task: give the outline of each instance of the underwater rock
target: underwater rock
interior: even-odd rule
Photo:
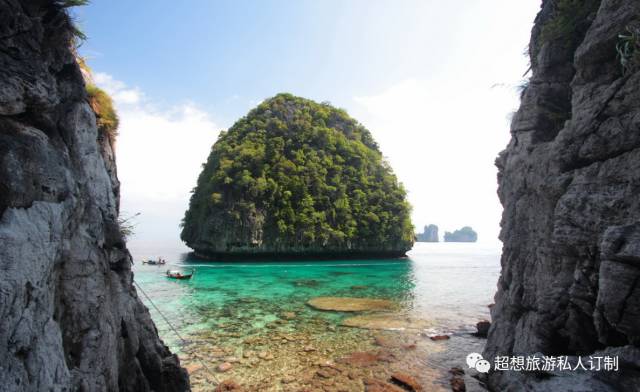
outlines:
[[[405,390],[399,387],[389,383],[382,381],[374,379],[364,379],[363,381],[365,385],[365,391],[368,392],[406,392]]]
[[[397,307],[396,303],[392,301],[383,299],[346,297],[317,297],[308,301],[307,304],[315,309],[333,311],[349,312],[370,311],[390,310]]]
[[[216,387],[215,392],[242,392],[243,388],[233,380],[224,380]]]
[[[395,313],[385,313],[381,314],[372,314],[360,315],[347,318],[342,321],[341,325],[349,327],[353,327],[366,329],[387,330],[422,330],[432,326],[431,323],[425,320],[409,318],[403,315],[399,315]]]
[[[391,382],[400,386],[404,389],[410,392],[422,392],[423,390],[422,386],[418,382],[414,377],[405,373],[396,372],[391,375]]]
[[[233,367],[233,365],[232,364],[228,362],[221,363],[223,364],[218,365],[217,370],[220,372],[226,372],[232,369]]]
[[[450,336],[448,335],[435,335],[428,337],[433,341],[449,340],[450,338]]]
[[[394,358],[393,354],[387,351],[381,351],[377,352],[354,352],[346,357],[340,359],[339,362],[352,366],[364,367],[369,366],[376,364],[380,362],[391,362]]]
[[[295,319],[297,315],[296,314],[295,312],[285,312],[283,313],[282,314],[282,318],[286,320],[291,320]]]

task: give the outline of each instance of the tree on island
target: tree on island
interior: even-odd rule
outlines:
[[[424,229],[423,233],[418,233],[416,236],[416,241],[421,242],[439,242],[438,230],[438,226],[433,224],[424,225]]]
[[[445,232],[444,237],[444,242],[477,242],[477,234],[470,226],[466,226],[458,230],[455,230],[453,233],[449,232]]]

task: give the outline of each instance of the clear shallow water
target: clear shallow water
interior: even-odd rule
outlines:
[[[389,334],[399,342],[420,343],[410,353],[400,350],[396,355],[401,370],[409,367],[427,383],[446,386],[447,376],[443,370],[455,366],[463,366],[465,357],[469,352],[481,350],[484,341],[468,335],[477,321],[489,317],[488,304],[492,303],[499,271],[499,249],[478,244],[448,243],[417,243],[407,259],[393,260],[251,262],[205,262],[189,259],[187,255],[165,254],[171,266],[148,266],[139,264],[138,251],[133,248],[135,279],[161,310],[193,345],[184,346],[169,329],[153,308],[149,306],[153,317],[165,342],[184,357],[182,361],[188,364],[195,349],[198,357],[208,357],[213,367],[227,356],[243,358],[242,350],[250,350],[253,344],[257,350],[274,352],[283,357],[283,366],[290,367],[289,372],[304,372],[305,358],[311,355],[300,345],[292,344],[283,349],[281,342],[294,335],[295,341],[315,344],[324,358],[336,360],[352,351],[365,351],[379,348],[374,341],[379,334]],[[443,343],[435,343],[418,335],[420,331],[375,331],[341,327],[340,322],[353,314],[319,311],[306,306],[307,300],[319,296],[385,298],[399,304],[398,316],[429,321],[428,333],[440,332],[453,333],[453,338]],[[260,390],[287,390],[281,385],[263,385],[258,377],[273,378],[268,366],[261,374],[259,362],[254,363],[248,358],[245,371],[241,360],[230,374]],[[196,273],[190,281],[168,280],[164,275],[166,268],[192,270]],[[202,378],[201,390],[206,390],[206,380]],[[198,378],[192,377],[198,390]]]

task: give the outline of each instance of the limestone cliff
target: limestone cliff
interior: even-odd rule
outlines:
[[[452,232],[445,232],[444,237],[444,242],[476,242],[478,237],[476,232],[469,226],[465,226],[460,229],[455,230]]]
[[[596,353],[620,356],[619,372],[571,372],[561,376],[495,371],[488,378],[493,390],[637,390],[640,383],[640,213],[640,74],[637,62],[639,46],[636,38],[625,55],[618,54],[622,34],[631,35],[626,28],[637,32],[640,19],[640,2],[628,0],[544,0],[533,29],[530,47],[532,74],[529,85],[523,92],[521,106],[512,123],[512,140],[497,160],[500,199],[504,207],[501,237],[504,244],[501,274],[485,356],[543,353],[549,355],[587,355]]]
[[[113,150],[110,139],[99,133],[94,113],[88,103],[82,76],[70,46],[74,29],[61,1],[29,1],[8,0],[0,2],[0,370],[0,383],[2,391],[182,391],[190,389],[187,374],[159,338],[148,311],[139,299],[132,285],[131,258],[118,227],[118,185]]]
[[[438,226],[433,224],[429,224],[424,226],[424,232],[416,234],[416,242],[439,242],[438,230]]]

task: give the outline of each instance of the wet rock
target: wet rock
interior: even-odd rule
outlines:
[[[396,372],[391,375],[391,382],[398,385],[404,389],[411,392],[422,392],[423,390],[422,386],[419,383],[414,377],[405,373]]]
[[[477,323],[476,326],[477,331],[474,335],[478,337],[486,338],[488,334],[489,329],[491,325],[491,323],[490,322],[486,320],[482,320]]]
[[[311,299],[307,303],[308,305],[316,309],[322,310],[347,312],[370,311],[390,310],[395,308],[398,306],[392,301],[383,299],[367,298],[343,297],[319,297]]]
[[[218,365],[217,370],[220,372],[226,372],[232,369],[233,367],[233,365],[232,364],[228,362],[225,362]]]
[[[460,376],[453,376],[450,381],[450,385],[452,390],[452,392],[466,392],[466,387],[464,379]]]
[[[449,340],[450,338],[450,336],[448,335],[433,335],[428,337],[434,341]]]
[[[320,282],[316,280],[310,279],[300,279],[302,280],[297,280],[293,282],[294,286],[301,287],[315,288],[319,286]]]

